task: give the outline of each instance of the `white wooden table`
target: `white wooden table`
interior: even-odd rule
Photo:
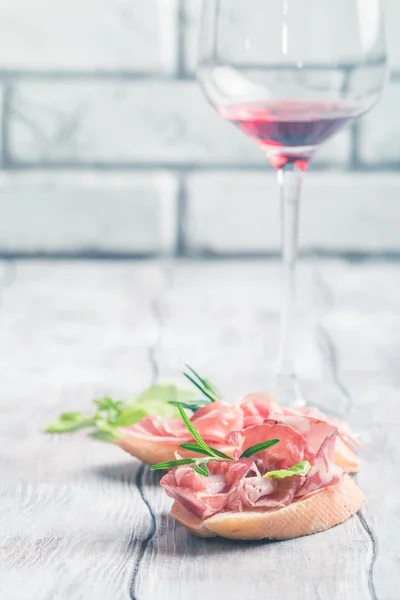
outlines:
[[[116,448],[89,438],[84,432],[68,436],[44,436],[39,429],[63,410],[86,410],[93,398],[108,394],[124,399],[132,396],[159,378],[177,378],[185,361],[211,377],[234,400],[246,391],[264,388],[276,345],[279,298],[279,265],[265,262],[188,263],[116,262],[31,262],[1,263],[0,329],[0,600],[237,600],[396,600],[400,599],[400,265],[379,263],[349,264],[340,261],[303,263],[300,273],[300,304],[299,369],[306,395],[348,417],[366,445],[358,481],[367,496],[366,510],[346,523],[322,534],[287,542],[244,543],[195,539],[168,516],[170,502],[158,485],[158,477]]]

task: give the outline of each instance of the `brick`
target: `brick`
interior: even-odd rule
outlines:
[[[227,123],[209,106],[196,83],[190,81],[158,82],[154,81],[116,82],[104,81],[98,82],[64,81],[43,83],[26,82],[15,85],[10,101],[9,141],[8,152],[10,159],[17,163],[40,164],[85,163],[119,163],[205,165],[218,164],[239,165],[265,165],[267,159],[251,140]],[[349,147],[347,133],[331,141],[332,145],[321,151],[322,160],[339,164],[346,161]]]
[[[176,0],[58,0],[56,8],[52,0],[36,0],[30,3],[23,0],[3,0],[0,9],[0,69],[6,70],[65,71],[94,71],[98,70],[125,71],[173,72],[176,66],[177,42],[177,17]]]
[[[69,173],[64,172],[23,172],[19,173],[1,173],[0,178],[0,252],[61,252],[116,252],[140,254],[153,253],[169,253],[174,250],[176,239],[176,187],[174,179],[166,173],[129,174],[121,172],[103,174],[95,172]]]
[[[202,0],[185,0],[184,5],[184,66],[187,73],[194,73],[196,67],[198,56],[199,32],[202,4]]]
[[[399,223],[400,217],[400,175],[369,175],[309,172],[306,176],[302,201],[301,226],[301,246],[303,250],[321,249],[325,251],[400,251]],[[208,173],[192,175],[188,182],[188,202],[186,220],[186,233],[189,252],[194,253],[207,251],[215,254],[273,252],[280,249],[280,221],[277,183],[272,175],[245,171],[239,174],[229,173]]]
[[[399,34],[400,12],[400,4],[398,0],[385,0],[386,17],[385,21],[386,25],[387,39],[387,44],[389,63],[393,70],[400,70],[400,39]]]
[[[400,161],[400,122],[398,117],[400,100],[400,82],[392,82],[390,86],[386,89],[380,102],[373,110],[370,114],[363,118],[360,122],[360,131],[359,148],[360,158],[362,162],[368,165],[372,165],[387,162]]]

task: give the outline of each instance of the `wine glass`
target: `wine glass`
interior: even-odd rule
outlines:
[[[295,373],[295,274],[297,258],[299,201],[303,177],[319,145],[372,108],[379,99],[386,77],[387,66],[381,0],[204,0],[197,75],[206,97],[218,113],[254,140],[277,171],[281,195],[282,219],[283,291],[277,382],[278,399],[284,404],[304,404]]]

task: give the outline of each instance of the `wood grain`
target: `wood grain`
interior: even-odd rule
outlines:
[[[109,393],[121,398],[133,395],[157,377],[178,379],[184,361],[212,377],[233,401],[245,392],[271,386],[277,334],[279,295],[279,266],[273,262],[171,263],[167,269],[155,263],[125,262],[96,263],[36,262],[0,263],[0,407],[3,417],[0,423],[0,592],[1,600],[180,600],[186,599],[228,600],[244,596],[247,600],[295,598],[301,600],[397,600],[400,587],[399,497],[400,381],[400,266],[396,264],[327,262],[302,264],[300,282],[299,368],[304,392],[311,401],[348,417],[366,445],[363,464],[358,480],[369,501],[362,514],[325,533],[287,542],[242,543],[194,538],[169,516],[170,501],[158,486],[158,477],[114,447],[89,439],[83,432],[70,436],[43,436],[39,429],[62,410],[88,408],[92,398]]]
[[[41,427],[63,410],[89,408],[91,399],[109,393],[121,397],[129,397],[149,385],[154,376],[151,354],[158,335],[158,327],[152,307],[165,283],[159,267],[139,264],[21,263],[16,265],[13,283],[3,293],[0,315],[0,371],[1,377],[0,468],[1,520],[0,535],[0,597],[5,600],[104,599],[129,598],[132,575],[141,551],[141,546],[151,528],[148,511],[135,484],[139,464],[123,455],[119,449],[90,439],[83,432],[70,436],[45,436],[40,433]]]

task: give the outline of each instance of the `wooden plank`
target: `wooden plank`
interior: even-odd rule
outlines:
[[[156,476],[146,473],[144,490],[155,517],[157,526],[141,563],[134,588],[136,598],[157,599],[192,599],[227,600],[233,597],[245,597],[251,600],[267,597],[271,600],[294,597],[303,600],[349,600],[373,598],[370,569],[373,552],[370,536],[358,517],[353,518],[343,525],[318,535],[280,543],[241,544],[218,540],[197,540],[167,516],[170,502],[156,485]],[[231,399],[239,397],[243,392],[262,388],[270,382],[271,370],[268,365],[273,358],[276,346],[279,293],[277,265],[226,263],[204,264],[184,264],[173,267],[173,285],[162,306],[165,324],[161,341],[156,354],[161,374],[168,376],[177,375],[183,362],[188,361],[215,380]],[[323,376],[329,382],[320,389],[325,393],[330,386],[330,398],[337,398],[342,412],[348,403],[346,394],[338,385],[336,369],[328,339],[321,340],[322,322],[331,317],[334,309],[325,302],[331,288],[325,290],[320,278],[325,271],[330,272],[328,263],[325,267],[310,265],[304,267],[300,304],[303,317],[301,352],[300,369],[308,391],[320,400],[318,384]],[[346,271],[333,264],[341,277]],[[371,282],[367,279],[366,293]]]
[[[91,399],[109,393],[126,398],[148,386],[155,375],[151,355],[158,336],[158,325],[154,313],[154,304],[165,283],[158,266],[123,263],[61,263],[17,263],[13,282],[3,293],[0,311],[0,368],[1,382],[0,407],[3,417],[0,421],[0,596],[5,600],[45,600],[86,599],[117,600],[130,597],[131,582],[142,546],[152,528],[148,511],[135,484],[139,466],[137,461],[130,460],[115,447],[92,440],[83,433],[72,436],[43,436],[39,429],[63,410],[89,408]]]
[[[370,539],[369,581],[370,597],[382,600],[397,600],[399,596],[400,578],[399,560],[400,554],[400,540],[397,534],[400,524],[400,408],[399,404],[400,386],[400,266],[392,264],[371,264],[364,267],[338,264],[324,275],[320,273],[323,284],[328,291],[328,308],[323,324],[336,349],[339,379],[349,398],[349,413],[351,421],[356,424],[365,447],[363,454],[363,466],[357,479],[367,498],[366,507],[363,512],[362,523]]]
[[[195,539],[168,515],[170,502],[158,485],[158,478],[116,449],[89,439],[84,435],[44,437],[38,429],[62,410],[88,407],[91,398],[109,393],[125,398],[148,385],[155,376],[177,378],[185,360],[213,378],[233,401],[249,390],[270,385],[277,332],[277,308],[279,304],[278,265],[270,263],[171,263],[169,274],[153,263],[19,263],[14,274],[8,264],[0,263],[0,369],[1,380],[0,463],[0,567],[1,597],[7,600],[110,599],[161,600],[206,597],[213,600],[244,596],[249,600],[290,598],[313,600],[398,600],[400,546],[396,534],[400,509],[397,495],[387,489],[398,490],[399,388],[400,305],[399,266],[378,264],[353,265],[337,262],[306,263],[302,268],[300,291],[301,334],[299,341],[299,367],[306,394],[323,405],[333,405],[359,428],[367,448],[359,482],[369,498],[365,513],[330,531],[299,540],[276,543],[243,543]]]

